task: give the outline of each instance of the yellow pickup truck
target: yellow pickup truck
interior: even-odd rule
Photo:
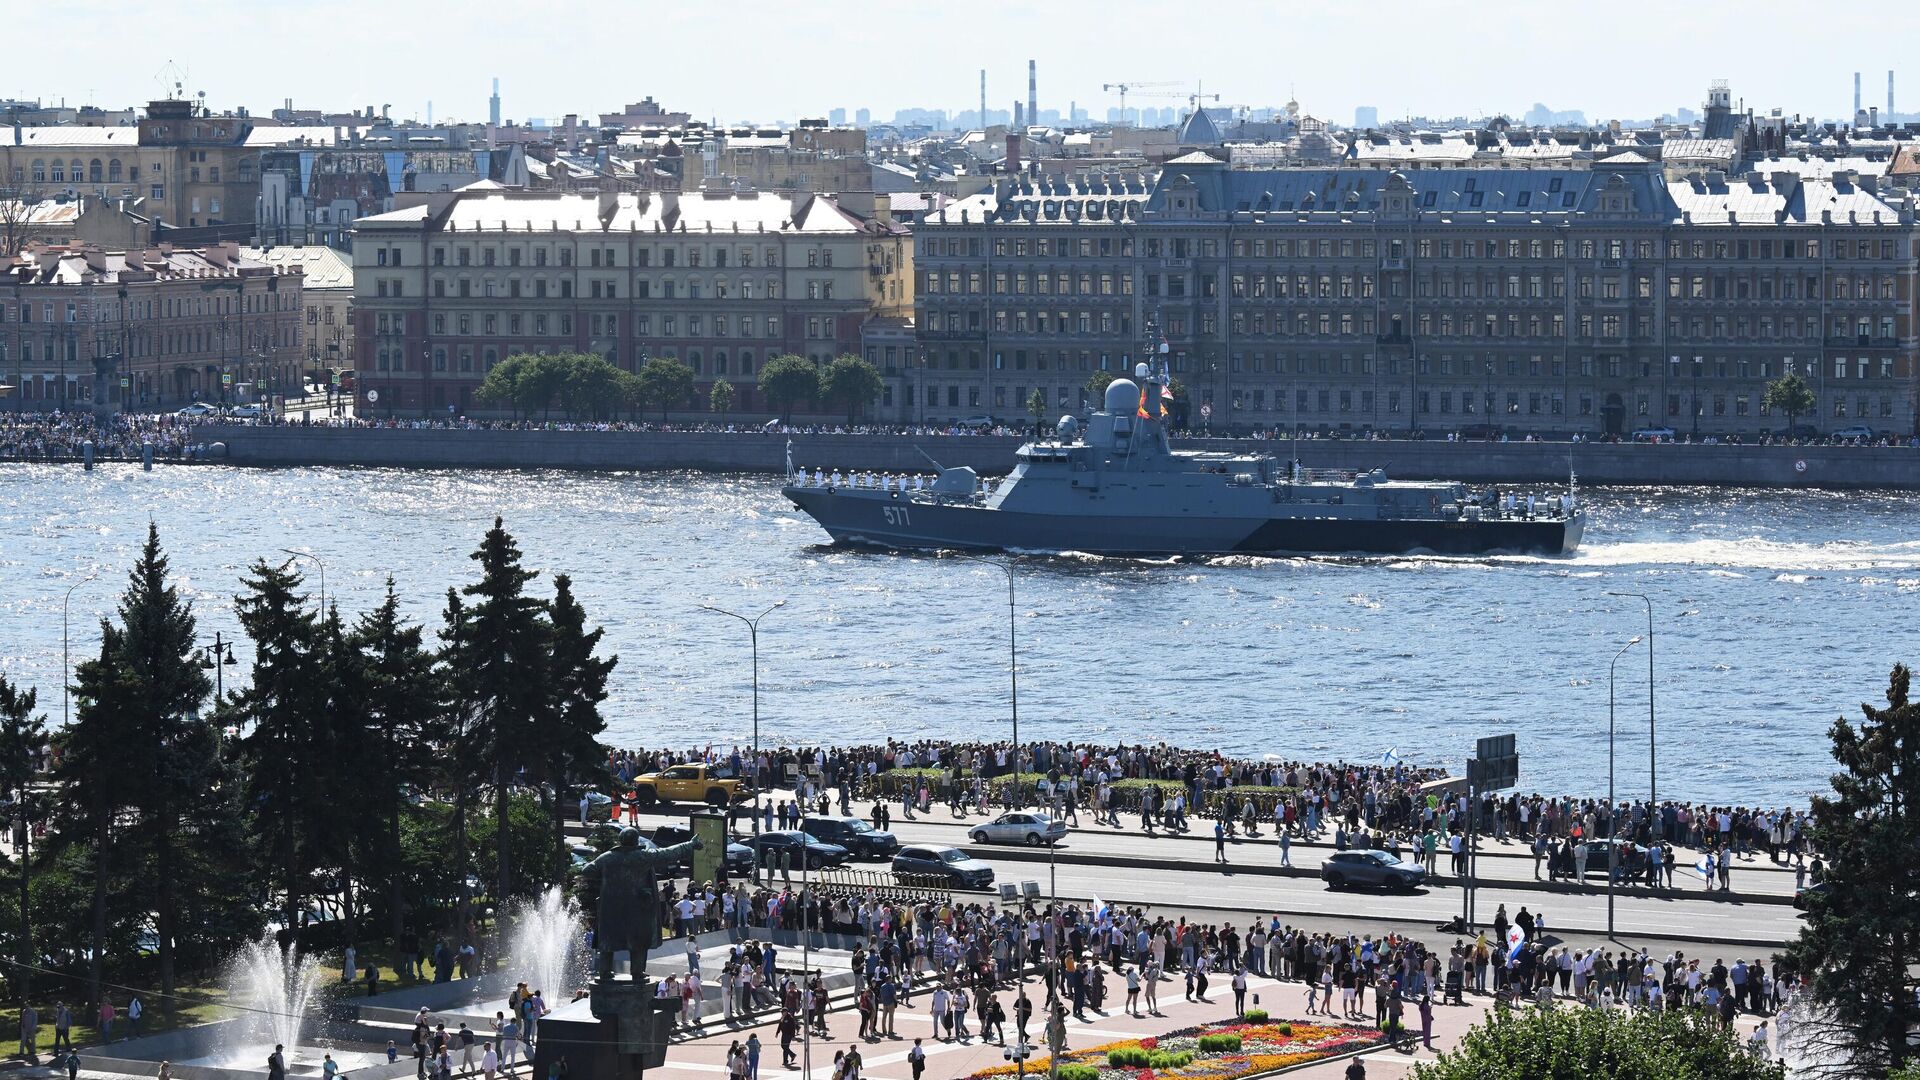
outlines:
[[[724,808],[744,796],[745,786],[740,779],[722,775],[722,770],[714,766],[686,764],[673,766],[662,771],[640,775],[634,781],[634,801],[642,807],[657,803],[698,802]]]

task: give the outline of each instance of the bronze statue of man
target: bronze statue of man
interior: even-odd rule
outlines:
[[[660,943],[659,871],[674,867],[691,852],[705,846],[697,839],[665,848],[641,848],[639,830],[629,827],[622,829],[616,847],[599,855],[581,871],[583,880],[597,886],[598,898],[593,937],[598,954],[596,976],[600,982],[612,979],[613,953],[622,949],[629,951],[631,968],[637,979],[644,970],[647,951]]]

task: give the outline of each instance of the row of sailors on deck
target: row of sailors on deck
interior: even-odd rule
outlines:
[[[1527,518],[1548,516],[1563,516],[1570,516],[1575,501],[1570,493],[1557,496],[1528,494],[1523,498],[1509,491],[1503,496],[1495,492],[1495,502],[1504,516],[1514,517],[1523,514]]]
[[[923,475],[876,473],[872,471],[850,471],[844,474],[838,468],[826,473],[816,467],[810,473],[803,467],[796,472],[796,482],[804,486],[837,488],[842,487],[868,488],[889,491],[920,491],[925,489],[927,478]]]

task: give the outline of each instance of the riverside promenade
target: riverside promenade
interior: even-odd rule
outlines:
[[[935,462],[991,475],[1007,472],[1022,438],[1009,435],[788,434],[759,432],[472,429],[403,426],[387,428],[207,424],[195,430],[197,439],[225,446],[224,461],[237,465],[277,467],[323,466],[458,469],[570,469],[608,471],[694,470],[778,474],[785,470],[789,440],[795,465],[927,475]],[[1175,447],[1229,453],[1266,453],[1285,459],[1295,450],[1310,468],[1364,470],[1384,466],[1392,476],[1408,479],[1453,479],[1473,483],[1566,484],[1570,468],[1583,484],[1675,486],[1694,485],[1845,489],[1856,488],[1920,489],[1920,450],[1905,446],[1673,444],[1304,439],[1296,444],[1286,440],[1181,438]]]

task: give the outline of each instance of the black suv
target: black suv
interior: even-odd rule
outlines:
[[[799,828],[815,839],[844,847],[855,857],[889,858],[899,850],[900,844],[894,834],[876,829],[862,818],[848,816],[816,816],[803,819]]]

